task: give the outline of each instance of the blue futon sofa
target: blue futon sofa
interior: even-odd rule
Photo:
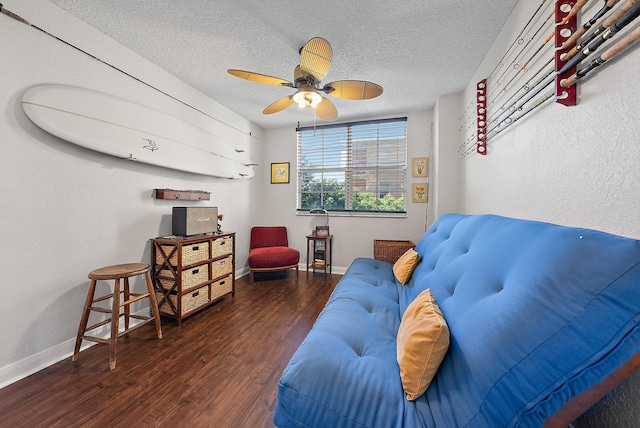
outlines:
[[[448,214],[437,219],[415,248],[422,258],[405,286],[395,279],[391,263],[365,258],[356,259],[337,285],[311,331],[290,360],[279,381],[274,423],[281,427],[439,427],[531,427],[567,425],[567,402],[573,403],[590,389],[640,352],[640,241],[595,231],[488,215],[472,216]],[[450,345],[426,392],[414,400],[408,400],[402,386],[398,362],[396,338],[404,312],[413,299],[426,289],[430,289],[450,331]]]

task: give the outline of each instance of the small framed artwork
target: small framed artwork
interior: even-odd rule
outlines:
[[[412,158],[412,177],[427,177],[428,173],[428,157],[419,157],[415,158]]]
[[[315,235],[319,237],[325,237],[329,236],[329,226],[316,226]]]
[[[281,184],[290,182],[290,165],[289,161],[284,163],[271,163],[271,184]]]
[[[427,203],[428,187],[428,183],[412,183],[412,202],[417,203]]]

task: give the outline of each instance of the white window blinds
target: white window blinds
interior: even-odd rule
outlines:
[[[315,208],[324,208],[330,211],[377,212],[405,213],[406,161],[406,118],[391,119],[312,127],[297,128],[298,156],[297,175],[298,191],[298,210],[306,211]]]

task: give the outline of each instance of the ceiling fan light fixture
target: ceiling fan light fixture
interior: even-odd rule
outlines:
[[[328,41],[320,37],[315,37],[308,41],[300,50],[300,64],[294,68],[293,82],[283,79],[254,72],[235,69],[229,69],[228,73],[236,77],[264,84],[293,88],[297,91],[292,95],[286,96],[272,103],[263,110],[263,114],[271,114],[279,112],[296,103],[301,109],[310,106],[314,109],[314,115],[325,121],[334,121],[339,116],[336,107],[329,98],[320,94],[323,93],[336,98],[355,100],[365,100],[377,97],[382,94],[383,90],[381,86],[371,82],[356,80],[341,80],[332,82],[322,86],[321,83],[329,71],[333,57],[332,48]]]
[[[302,90],[295,93],[292,98],[294,102],[298,104],[301,109],[307,106],[314,108],[322,101],[322,96],[318,92],[305,90]]]

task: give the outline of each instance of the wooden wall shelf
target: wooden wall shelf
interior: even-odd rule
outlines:
[[[210,192],[203,191],[197,190],[185,190],[163,189],[155,189],[155,198],[158,199],[188,200],[210,200]]]

